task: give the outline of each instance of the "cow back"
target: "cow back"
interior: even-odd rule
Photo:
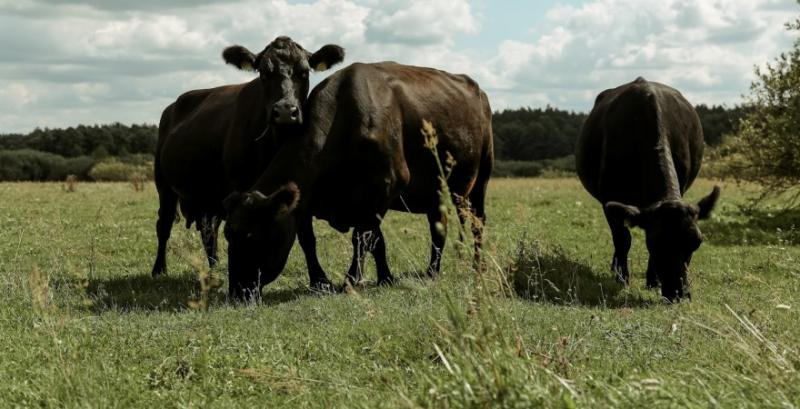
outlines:
[[[693,108],[677,90],[662,84],[637,79],[633,82],[601,93],[583,127],[576,152],[576,163],[579,176],[586,189],[601,202],[618,201],[638,206],[645,206],[660,200],[678,198],[688,189],[699,172],[703,149],[702,129],[697,115]]]
[[[475,185],[482,159],[492,156],[491,113],[486,96],[473,80],[466,77],[428,68],[406,66],[394,63],[354,64],[331,76],[313,92],[310,98],[311,119],[318,131],[320,154],[315,161],[320,171],[314,190],[314,213],[335,226],[366,226],[376,223],[389,208],[420,213],[427,212],[439,203],[439,170],[434,152],[426,146],[422,132],[423,120],[431,122],[437,132],[439,161],[446,166],[448,162],[454,164],[448,183],[452,192],[465,197]]]

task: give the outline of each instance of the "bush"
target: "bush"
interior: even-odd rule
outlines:
[[[75,175],[79,178],[86,179],[93,164],[91,157],[82,156],[68,159],[58,155],[27,149],[22,150],[14,150],[0,151],[0,181],[63,181],[69,175]]]
[[[88,156],[81,156],[73,158],[65,158],[63,163],[59,162],[53,164],[53,168],[51,170],[54,176],[52,180],[61,180],[70,175],[74,175],[80,180],[89,180],[89,172],[95,164],[94,159]]]
[[[541,162],[545,170],[542,175],[544,177],[557,177],[574,176],[576,173],[575,155],[570,155],[565,157],[543,160]]]
[[[154,154],[132,154],[115,158],[125,164],[139,166],[145,166],[151,169],[153,168],[154,158]],[[146,173],[152,173],[150,170]]]
[[[529,161],[495,161],[494,168],[492,174],[493,177],[537,177],[541,175],[543,171],[543,167],[539,162]]]
[[[105,181],[126,182],[132,180],[133,176],[138,174],[138,177],[148,180],[152,180],[153,176],[153,164],[136,165],[123,162],[116,158],[111,158],[95,165],[88,174],[94,181]]]
[[[536,161],[496,161],[494,165],[492,176],[509,178],[518,177],[522,178],[527,177],[561,177],[575,175],[575,159],[574,154],[566,157]]]
[[[748,99],[749,110],[740,123],[740,127],[726,148],[729,156],[733,156],[735,161],[743,163],[745,172],[734,174],[737,178],[754,180],[765,186],[768,194],[778,194],[797,187],[800,182],[800,38],[797,38],[792,49],[784,53],[763,68],[756,68],[757,79],[751,86],[751,93]],[[800,18],[786,26],[790,30],[800,34]]]

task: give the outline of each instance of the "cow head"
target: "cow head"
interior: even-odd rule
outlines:
[[[344,60],[344,49],[336,45],[326,45],[314,53],[308,52],[288,37],[278,37],[258,54],[254,54],[244,47],[237,45],[226,48],[222,55],[226,62],[242,70],[258,72],[264,89],[264,109],[265,107],[269,125],[302,125],[302,108],[309,91],[309,73],[312,69],[316,71],[323,71]]]
[[[294,219],[291,214],[298,204],[300,192],[294,183],[289,183],[268,196],[256,191],[242,193],[234,192],[223,202],[228,214],[224,232],[228,245],[229,275],[229,295],[235,299],[258,298],[261,287],[276,279],[284,267],[293,243],[295,234]]]
[[[687,275],[692,255],[701,245],[703,238],[697,222],[709,217],[719,197],[720,187],[715,187],[711,193],[696,204],[687,203],[680,200],[666,200],[644,209],[611,201],[604,206],[611,218],[624,221],[627,226],[637,226],[645,230],[647,246],[650,258],[647,269],[655,269],[654,273],[660,282],[662,296],[672,301],[689,296]]]

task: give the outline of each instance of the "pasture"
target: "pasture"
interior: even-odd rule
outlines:
[[[296,244],[282,277],[265,288],[263,303],[236,306],[226,301],[225,259],[215,271],[207,272],[198,232],[175,226],[168,253],[168,276],[154,280],[149,275],[155,251],[156,194],[152,185],[137,193],[129,184],[78,184],[74,193],[67,193],[60,184],[0,183],[0,384],[0,406],[85,407],[535,407],[800,407],[800,215],[740,208],[757,187],[722,183],[722,198],[711,220],[700,224],[707,239],[692,261],[692,301],[670,306],[643,285],[647,258],[642,231],[635,231],[631,259],[632,285],[627,290],[616,285],[609,270],[612,248],[608,229],[599,206],[574,179],[496,179],[489,187],[486,253],[487,271],[479,275],[472,271],[468,247],[458,243],[455,228],[451,228],[440,281],[418,278],[428,259],[430,238],[424,216],[389,213],[384,225],[391,268],[401,281],[394,287],[365,286],[345,294],[321,295],[310,293],[303,255]],[[332,280],[341,284],[351,258],[350,238],[317,222],[320,259]],[[700,179],[687,195],[692,201],[710,192],[713,182]],[[375,280],[374,265],[369,257],[366,278]]]

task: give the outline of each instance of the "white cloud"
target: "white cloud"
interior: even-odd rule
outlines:
[[[379,43],[426,44],[451,43],[454,35],[458,33],[475,33],[478,29],[478,23],[467,0],[371,0],[366,3],[372,5],[367,23],[367,35],[370,41]]]
[[[94,55],[117,56],[154,52],[180,50],[191,52],[204,49],[209,46],[220,42],[211,36],[199,31],[189,29],[186,21],[176,16],[154,16],[149,18],[137,16],[126,20],[114,21],[104,24],[87,36],[86,41],[88,47]]]
[[[340,44],[347,49],[346,63],[391,60],[469,74],[487,90],[494,108],[550,105],[587,111],[598,92],[640,76],[677,86],[694,102],[735,103],[753,78],[753,66],[770,60],[791,43],[791,36],[783,30],[783,23],[797,15],[797,4],[789,0],[591,0],[580,6],[554,6],[541,22],[532,18],[527,37],[498,38],[493,45],[478,49],[458,39],[486,36],[486,16],[479,16],[468,0],[323,0],[299,3],[286,0],[230,0],[226,1],[154,0],[129,1],[119,0],[0,0],[0,77],[7,81],[0,85],[0,133],[30,130],[34,128],[117,121],[157,123],[162,108],[184,91],[250,80],[253,76],[225,65],[220,57],[221,50],[229,44],[241,44],[257,52],[278,35],[289,35],[312,52],[326,43]],[[314,85],[328,73],[312,76]]]
[[[21,83],[11,83],[0,88],[0,103],[4,110],[19,110],[32,103],[38,99],[38,95],[27,86]]]
[[[526,100],[540,100],[543,92],[549,104],[587,111],[600,91],[633,80],[638,76],[672,85],[681,90],[695,103],[736,103],[753,78],[753,65],[768,61],[789,44],[789,35],[783,31],[782,25],[793,16],[770,0],[596,0],[581,6],[558,6],[548,12],[545,24],[535,30],[530,41],[502,43],[492,64],[494,70],[508,73],[498,83],[490,83],[490,96],[500,96],[511,105],[527,105]]]

